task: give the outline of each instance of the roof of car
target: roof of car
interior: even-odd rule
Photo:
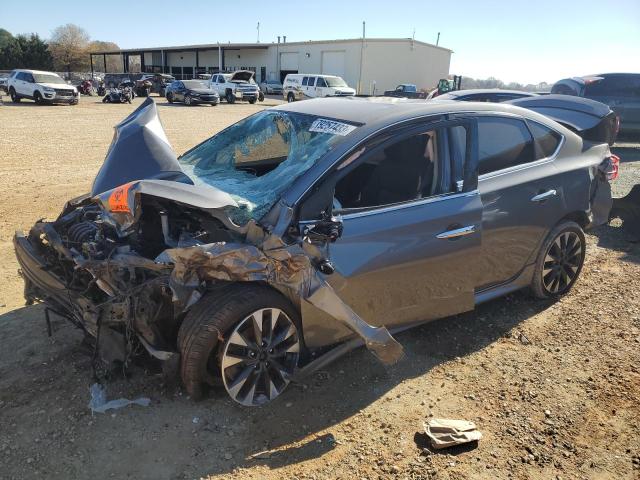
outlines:
[[[503,89],[493,88],[495,89],[471,89],[459,90],[446,93],[442,95],[463,96],[473,94],[477,94],[479,95],[491,93],[517,94],[527,96],[535,96],[537,93],[519,90],[515,90]]]
[[[48,71],[33,70],[27,69],[14,69],[14,71],[24,72],[28,73],[43,74],[52,74],[60,76],[57,73]]]
[[[529,111],[519,107],[498,103],[476,102],[462,102],[451,100],[433,101],[386,97],[345,97],[341,98],[330,98],[314,99],[284,104],[272,108],[279,110],[319,116],[327,118],[368,125],[383,125],[425,116],[461,112],[480,111],[509,113],[527,116],[533,115]]]

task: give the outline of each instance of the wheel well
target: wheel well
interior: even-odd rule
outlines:
[[[581,226],[582,229],[584,230],[590,223],[589,217],[587,215],[584,211],[576,211],[572,212],[561,219],[558,223],[569,220],[574,222]]]

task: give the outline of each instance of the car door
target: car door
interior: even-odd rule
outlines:
[[[482,291],[494,286],[514,280],[526,266],[534,263],[539,246],[547,232],[556,223],[558,212],[563,212],[562,183],[554,173],[553,161],[562,139],[560,133],[552,132],[555,139],[551,139],[553,149],[547,147],[543,153],[534,138],[525,119],[513,116],[486,115],[478,117],[478,143],[479,189],[483,205],[482,224],[483,234],[481,256],[483,279],[477,290]],[[536,123],[536,129],[549,133],[549,128]]]
[[[174,93],[176,100],[180,101],[184,101],[185,91],[186,88],[183,82],[179,81],[180,82],[176,82]]]
[[[24,94],[32,98],[33,98],[36,87],[35,80],[32,74],[30,73],[25,73],[24,76],[25,81],[24,82]]]
[[[308,80],[306,88],[306,96],[310,98],[314,98],[316,97],[315,84],[316,77],[308,77]]]
[[[316,81],[315,92],[315,96],[319,98],[325,97],[327,94],[327,85],[325,79],[322,77],[317,77]]]
[[[480,247],[482,206],[476,186],[477,177],[472,151],[455,147],[459,137],[470,138],[473,133],[473,122],[458,121],[450,123],[428,123],[403,131],[381,141],[377,139],[367,143],[363,154],[354,161],[348,156],[327,181],[335,192],[333,214],[342,216],[343,230],[341,237],[331,244],[329,253],[336,272],[326,278],[344,302],[370,324],[394,327],[446,316],[474,308],[475,267]]]
[[[15,88],[16,92],[21,95],[29,95],[27,87],[27,73],[25,72],[20,72],[16,75]]]

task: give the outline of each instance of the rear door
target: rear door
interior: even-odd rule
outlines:
[[[513,280],[521,273],[526,266],[534,262],[540,243],[563,210],[562,183],[555,173],[554,160],[562,141],[561,135],[540,124],[530,123],[536,137],[536,141],[524,118],[486,115],[478,117],[478,145],[479,189],[483,205],[482,224],[483,236],[481,254],[483,280],[479,284],[478,291]]]
[[[384,139],[375,139],[365,146],[365,152],[353,161],[357,153],[347,157],[332,175],[335,190],[334,213],[343,216],[343,235],[330,246],[330,258],[337,270],[327,278],[340,297],[363,318],[374,325],[399,326],[450,315],[474,308],[475,267],[480,249],[482,204],[476,187],[477,179],[472,151],[465,148],[474,132],[473,121],[460,121],[453,123],[426,123]]]

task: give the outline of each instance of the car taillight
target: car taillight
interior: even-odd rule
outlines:
[[[608,181],[612,181],[618,178],[619,173],[619,169],[620,157],[614,154],[611,154],[610,157],[605,158],[605,159],[600,166],[600,170],[604,175]]]

